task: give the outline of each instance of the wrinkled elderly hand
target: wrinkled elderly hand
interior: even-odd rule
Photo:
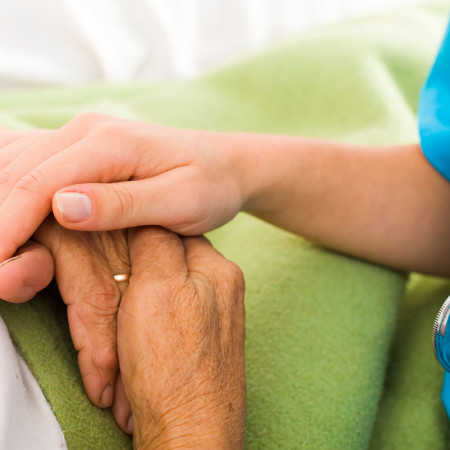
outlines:
[[[241,271],[210,246],[207,240],[201,237],[181,238],[170,232],[155,227],[129,230],[130,259],[133,270],[129,285],[122,299],[117,320],[118,350],[122,380],[133,412],[135,448],[191,448],[202,449],[241,448],[243,444],[245,417],[244,318],[243,294],[244,288]]]
[[[126,284],[115,282],[113,275],[130,272],[126,235],[125,231],[99,232],[71,232],[61,227],[52,216],[49,216],[33,237],[50,251],[55,263],[55,275],[61,295],[68,308],[69,325],[74,345],[78,352],[79,366],[87,394],[93,403],[101,407],[107,407],[112,405],[114,394],[114,386],[118,370],[118,363],[116,347],[116,317],[122,293],[126,290]]]

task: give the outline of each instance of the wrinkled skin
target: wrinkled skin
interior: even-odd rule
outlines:
[[[135,444],[138,448],[175,448],[234,449],[243,447],[245,414],[244,319],[244,285],[241,271],[236,265],[228,261],[202,237],[181,238],[165,230],[151,227],[130,231],[130,257],[133,273],[119,309],[117,323],[118,348],[122,379],[134,414]]]
[[[103,390],[109,386],[113,386],[118,369],[116,345],[116,317],[121,297],[127,286],[123,283],[116,283],[113,276],[117,274],[130,272],[126,235],[125,231],[99,232],[71,232],[62,228],[51,215],[38,230],[35,235],[36,241],[48,248],[55,262],[55,275],[61,295],[68,308],[68,317],[71,334],[75,347],[78,351],[79,364],[87,394],[96,405],[103,407],[111,406],[113,397],[113,388],[101,398]]]
[[[86,390],[92,401],[99,406],[111,406],[116,421],[125,432],[134,434],[135,448],[238,448],[242,447],[245,419],[244,308],[243,303],[244,285],[241,271],[213,248],[204,237],[181,238],[156,226],[128,231],[128,246],[125,232],[75,232],[64,229],[50,216],[36,233],[35,240],[48,248],[55,263],[55,274],[62,297],[68,307],[69,324],[74,344],[79,352],[79,364]],[[130,263],[132,272],[129,286],[114,281],[113,274],[130,272]],[[107,397],[102,397],[104,386],[111,386]]]

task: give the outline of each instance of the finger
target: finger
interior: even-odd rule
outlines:
[[[123,181],[130,179],[139,163],[138,152],[125,151],[122,146],[114,146],[101,151],[98,146],[107,144],[100,142],[94,147],[85,140],[78,141],[61,152],[49,157],[58,149],[68,145],[71,136],[58,133],[40,141],[36,146],[32,146],[18,157],[6,168],[2,171],[5,183],[1,184],[1,192],[7,192],[7,196],[0,208],[0,215],[3,219],[0,228],[0,260],[5,259],[13,255],[16,249],[26,241],[38,227],[49,213],[51,209],[52,196],[61,188],[77,183]],[[45,161],[39,164],[43,158]]]
[[[173,229],[188,222],[192,222],[191,218],[197,213],[200,206],[193,198],[186,202],[186,192],[185,188],[191,169],[186,167],[176,171],[170,171],[152,178],[125,182],[113,183],[84,184],[67,187],[55,194],[53,202],[53,213],[60,224],[69,229],[97,231],[127,228],[145,225],[161,225],[167,228]]]
[[[116,422],[123,431],[131,436],[133,433],[133,420],[131,408],[130,403],[127,397],[124,385],[122,379],[121,374],[119,373],[116,380],[114,402],[112,406],[112,412]]]
[[[190,278],[195,279],[199,277],[201,283],[205,282],[203,278],[205,276],[212,280],[216,277],[223,277],[229,274],[233,279],[235,271],[237,276],[241,270],[232,262],[228,260],[217,250],[212,246],[208,239],[203,236],[195,236],[193,237],[183,237],[182,239],[185,250],[186,258],[186,263]]]
[[[116,316],[120,300],[120,290],[113,277],[112,270],[106,257],[99,258],[97,249],[86,245],[79,245],[83,238],[72,232],[68,232],[61,228],[63,235],[56,245],[52,242],[47,242],[55,259],[56,277],[61,294],[68,307],[68,313],[69,325],[74,345],[78,352],[80,370],[87,395],[94,404],[100,407],[110,407],[114,397],[114,386],[118,368],[118,364],[116,344]],[[115,268],[118,273],[128,273],[130,268],[124,263],[122,268]],[[45,226],[42,232],[40,228],[39,238],[45,240],[49,233],[45,233]]]
[[[114,385],[118,367],[116,344],[116,315],[120,299],[120,293],[113,280],[102,271],[90,266],[86,272],[86,259],[81,257],[78,264],[74,264],[69,268],[61,266],[57,273],[58,284],[62,297],[68,305],[68,314],[69,324],[74,345],[78,352],[78,358],[81,374],[87,395],[94,404],[100,407],[108,407],[112,405],[114,394]],[[81,276],[83,269],[85,274]],[[58,269],[58,258],[56,264]]]
[[[68,147],[78,138],[58,131],[39,133],[36,135],[30,135],[18,140],[14,141],[2,151],[3,159],[9,164],[2,164],[0,175],[0,201],[4,201],[19,180],[31,172],[43,162],[47,160],[64,148]]]
[[[195,236],[191,237],[183,237],[182,240],[185,249],[186,263],[189,271],[195,270],[198,265],[217,261],[219,262],[226,261],[222,254],[212,246],[209,240],[203,236]]]
[[[173,319],[167,312],[164,305],[165,300],[171,302],[167,290],[177,292],[177,288],[184,285],[187,274],[184,249],[180,238],[175,234],[159,227],[144,227],[128,230],[128,241],[132,271],[129,286],[122,299],[117,318],[117,327],[118,347],[121,375],[124,381],[127,395],[137,419],[142,412],[139,407],[145,399],[145,395],[142,391],[142,378],[146,376],[142,368],[148,364],[153,365],[164,364],[152,350],[151,335],[155,332],[155,327],[164,329],[166,333],[170,329],[169,324]],[[147,386],[150,391],[153,386]],[[160,376],[164,376],[163,370]]]
[[[175,292],[184,285],[187,275],[184,247],[180,238],[175,234],[159,227],[142,227],[128,230],[128,242],[132,272],[129,286],[122,299],[117,319],[118,333],[118,349],[122,375],[128,379],[139,359],[143,357],[142,348],[145,347],[146,333],[152,330],[152,321],[157,321],[164,307],[163,301],[167,294],[167,289]],[[164,326],[161,322],[157,326]]]
[[[0,148],[3,148],[2,149],[11,143],[27,135],[31,131],[12,131],[7,129],[7,128],[0,126]]]
[[[7,152],[9,161],[8,166],[2,165],[0,175],[0,195],[5,196],[5,192],[9,193],[18,180],[54,155],[67,148],[80,140],[81,138],[92,125],[106,118],[104,115],[92,113],[93,114],[84,114],[74,118],[58,130],[31,130],[23,132],[15,132],[19,136],[30,138],[17,143],[15,147]],[[18,140],[13,137],[12,141],[16,142]],[[13,161],[13,165],[9,166]]]
[[[33,242],[29,242],[21,248],[20,248],[15,257],[0,264],[0,298],[7,301],[17,303],[24,302],[34,297],[36,293],[45,288],[52,280],[54,273],[54,266],[53,259],[49,251],[43,246]]]
[[[0,173],[0,211],[0,215],[3,219],[0,228],[0,260],[3,260],[13,255],[16,249],[25,243],[27,239],[31,236],[48,214],[48,212],[40,215],[38,221],[32,221],[32,217],[27,212],[23,212],[21,218],[16,220],[16,231],[13,230],[14,225],[9,214],[10,211],[8,206],[4,204],[17,180],[28,170],[38,163],[40,157],[46,159],[53,150],[56,144],[64,145],[64,137],[61,139],[59,134],[51,134],[46,132],[35,135],[31,135],[18,140],[13,141],[4,151],[2,159],[7,165],[2,165]],[[44,150],[40,152],[34,151],[37,145],[44,145]],[[16,233],[21,234],[20,238],[15,237]],[[24,193],[32,193],[27,191],[25,186]],[[20,233],[23,229],[28,230],[24,233]]]
[[[217,310],[222,318],[222,325],[224,329],[228,327],[235,330],[242,330],[238,337],[242,342],[245,336],[244,319],[244,305],[243,301],[245,288],[245,284],[243,274],[240,268],[234,263],[226,259],[221,253],[214,249],[208,240],[202,236],[197,237],[188,237],[182,238],[186,254],[186,262],[189,273],[190,280],[200,289],[204,289],[205,285],[205,279],[208,279],[211,286],[215,286],[216,292],[222,292],[222,289],[226,289],[227,295],[219,295],[215,296]]]
[[[184,279],[187,274],[184,247],[180,238],[174,233],[160,227],[142,227],[140,228],[130,229],[128,233],[128,240],[130,259],[132,270],[130,281],[130,287],[138,286],[151,282],[157,281],[163,283],[167,280],[173,279],[179,277]]]
[[[12,132],[2,133],[0,136],[0,170],[4,169],[15,159],[22,153],[26,151],[31,145],[35,144],[40,140],[49,135],[50,131],[46,130],[30,130],[32,131]],[[1,184],[5,184],[4,178],[8,176],[3,172]],[[0,201],[2,201],[1,197]]]

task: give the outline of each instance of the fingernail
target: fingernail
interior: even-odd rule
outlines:
[[[1,263],[0,264],[0,268],[4,266],[10,262],[16,260],[20,258],[20,256],[17,256],[10,258]]]
[[[133,414],[130,414],[129,418],[128,419],[126,428],[126,432],[131,435],[133,434]]]
[[[106,408],[111,406],[113,402],[113,394],[114,394],[112,385],[108,385],[104,390],[101,396],[101,402],[102,406]]]
[[[60,193],[55,195],[56,202],[60,213],[65,221],[70,222],[78,222],[83,221],[89,218],[92,212],[92,203],[87,195],[79,193]]]

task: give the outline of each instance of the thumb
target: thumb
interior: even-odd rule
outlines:
[[[187,198],[187,190],[186,185],[190,182],[185,174],[171,171],[152,178],[114,183],[93,183],[70,186],[59,191],[53,196],[53,213],[58,222],[66,228],[74,230],[93,231],[102,231],[129,228],[148,225],[159,225],[179,233],[198,222],[197,218],[199,214],[199,203],[197,198]],[[193,229],[185,234],[195,234],[199,231]]]
[[[6,261],[0,263],[0,298],[7,301],[15,303],[20,303],[29,300],[39,291],[45,288],[52,280],[54,273],[54,264],[53,259],[49,251],[43,246],[35,242],[29,241],[21,247],[14,257]]]

